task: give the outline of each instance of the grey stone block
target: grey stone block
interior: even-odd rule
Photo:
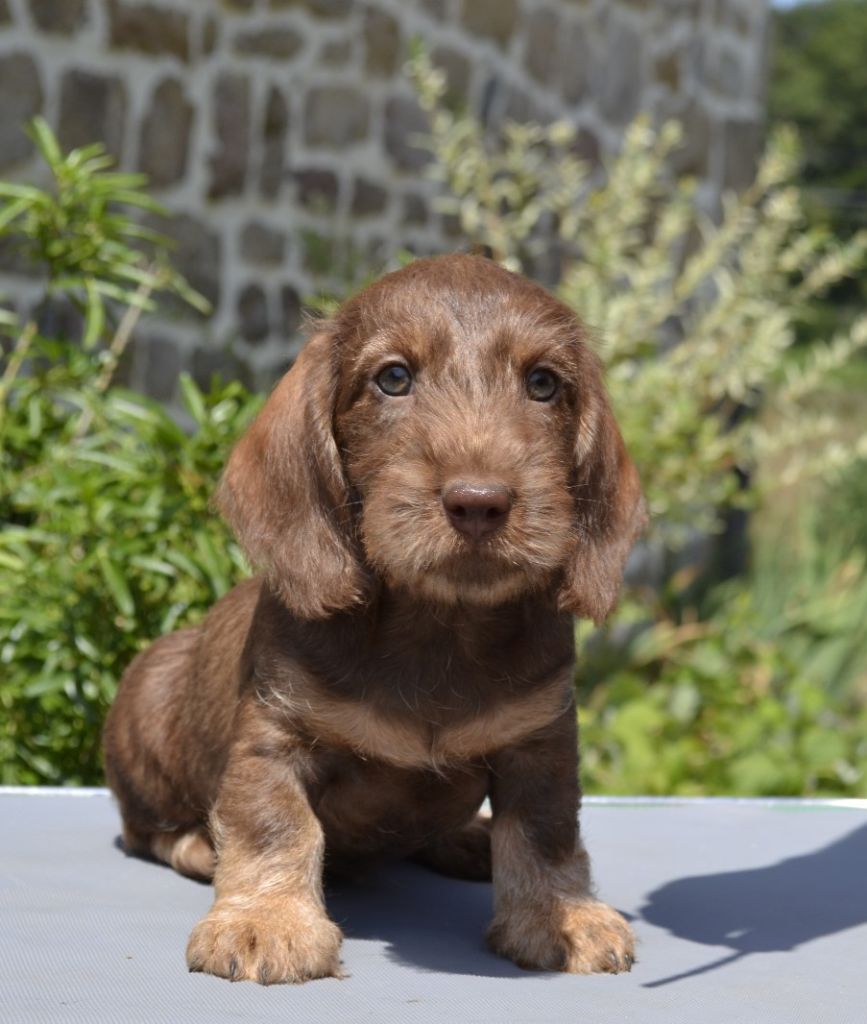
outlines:
[[[272,85],[267,97],[263,128],[263,156],[260,171],[260,189],[265,198],[273,198],[278,195],[285,176],[285,153],[286,141],[289,124],[289,110],[287,102],[280,91]]]
[[[279,265],[284,258],[286,246],[286,238],[283,233],[259,222],[251,222],[244,226],[241,234],[240,243],[241,254],[243,258],[254,264],[261,265]]]
[[[403,97],[394,97],[387,102],[385,112],[385,147],[398,169],[406,171],[419,171],[429,164],[432,158],[427,150],[419,146],[415,137],[420,134],[424,134],[429,130],[428,119],[415,100],[407,99]]]
[[[208,192],[208,198],[217,199],[243,192],[247,171],[247,161],[250,144],[250,82],[247,76],[224,71],[218,78],[213,93],[213,119],[215,134],[216,148],[210,159],[211,176]]]
[[[96,142],[103,142],[110,153],[121,159],[127,104],[126,84],[121,77],[114,75],[104,75],[78,70],[72,70],[65,73],[61,80],[61,95],[59,121],[57,128],[59,141],[64,148],[78,147]]]
[[[310,145],[324,145],[340,148],[362,140],[368,135],[370,115],[368,99],[359,90],[344,86],[313,87],[307,94],[305,108],[305,140]]]
[[[190,132],[195,114],[194,106],[186,97],[182,82],[174,78],[163,78],[155,89],[149,106],[142,123],[140,138],[139,166],[148,176],[150,184],[155,188],[162,188],[180,181],[183,177],[187,168]]]
[[[71,35],[81,27],[86,20],[87,10],[86,0],[30,0],[29,4],[31,16],[38,27],[43,31],[54,34]]]
[[[473,34],[493,40],[501,47],[505,48],[516,29],[519,13],[517,0],[463,0],[461,15],[462,25]]]
[[[32,57],[25,53],[13,53],[0,56],[0,170],[10,167],[30,156],[34,150],[33,144],[24,131],[25,124],[42,110],[43,92],[38,69]]]
[[[189,18],[187,14],[173,10],[171,6],[146,3],[126,2],[122,0],[108,0],[109,32],[110,43],[113,47],[133,50],[152,55],[170,54],[182,61],[189,61]]]
[[[237,54],[247,56],[259,56],[274,59],[286,60],[295,56],[303,47],[304,41],[301,35],[290,28],[270,26],[259,30],[241,32],[234,38],[234,49]]]
[[[252,343],[260,342],[267,337],[269,329],[269,322],[267,298],[264,291],[259,285],[250,284],[243,287],[238,295],[237,309],[240,332],[245,340]]]

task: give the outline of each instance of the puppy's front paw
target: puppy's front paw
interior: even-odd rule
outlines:
[[[555,970],[582,974],[601,973],[618,973],[630,970],[634,959],[634,938],[630,927],[621,915],[606,904],[593,900],[577,902],[560,901],[542,906],[513,907],[509,913],[496,917],[488,932],[488,940],[493,950],[525,968]]]
[[[190,970],[210,973],[233,981],[250,980],[263,984],[294,983],[327,976],[340,977],[339,951],[342,938],[339,928],[317,908],[298,903],[269,904],[266,908],[253,907],[246,909],[218,902],[192,932],[187,947],[187,963]]]

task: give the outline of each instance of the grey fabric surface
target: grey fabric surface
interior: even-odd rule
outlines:
[[[158,865],[126,857],[117,846],[118,819],[106,794],[26,795],[0,789],[0,1020],[14,1024],[37,1022],[334,1022],[551,1022],[703,1024],[860,1024],[867,1019],[867,809],[857,806],[761,802],[588,803],[583,813],[584,833],[594,860],[601,895],[632,918],[639,940],[639,960],[630,975],[591,978],[525,972],[487,952],[482,939],[491,904],[490,885],[449,880],[407,865],[388,865],[363,885],[344,885],[329,894],[329,909],[345,930],[344,962],[348,978],[266,988],[186,973],[183,953],[189,929],[210,905],[211,890]]]

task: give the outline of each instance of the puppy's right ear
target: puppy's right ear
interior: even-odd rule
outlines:
[[[324,331],[311,339],[232,452],[217,493],[217,504],[253,564],[265,571],[269,582],[289,609],[303,618],[322,618],[362,601],[364,589],[363,573],[353,544],[348,490],[332,428],[337,370],[332,336]]]

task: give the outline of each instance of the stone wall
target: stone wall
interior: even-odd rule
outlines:
[[[22,179],[38,176],[31,145],[19,127],[36,112],[46,115],[67,147],[102,139],[125,168],[145,170],[155,195],[178,215],[168,230],[177,240],[176,264],[216,307],[210,320],[176,310],[141,327],[127,375],[161,399],[172,399],[178,370],[188,368],[203,381],[216,369],[262,385],[290,360],[296,345],[302,297],[319,287],[321,271],[348,258],[385,260],[401,245],[420,253],[447,250],[455,245],[452,225],[431,207],[432,186],[424,177],[426,157],[411,141],[425,125],[401,70],[411,39],[422,38],[448,74],[451,91],[493,124],[505,117],[570,118],[580,126],[580,150],[594,161],[616,148],[623,126],[640,108],[683,119],[688,136],[679,167],[699,175],[709,202],[725,186],[741,186],[750,176],[762,136],[768,17],[766,0],[228,0],[0,0],[0,176]],[[0,289],[25,306],[37,289],[5,247],[0,254]]]

